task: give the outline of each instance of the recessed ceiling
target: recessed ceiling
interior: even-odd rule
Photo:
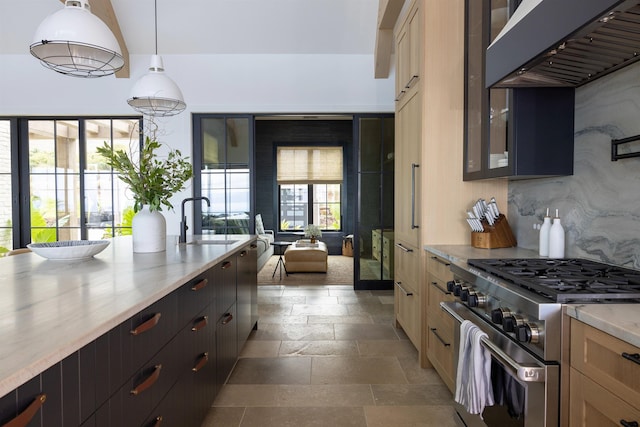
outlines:
[[[157,0],[158,26],[158,53],[162,55],[183,54],[374,54],[378,7],[379,0]],[[0,54],[28,54],[33,35],[40,22],[47,16],[63,7],[59,0],[21,0],[17,1],[1,0],[0,5]],[[154,0],[111,0],[130,54],[151,54],[155,51],[154,22]]]

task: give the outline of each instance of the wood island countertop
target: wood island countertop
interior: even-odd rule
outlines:
[[[131,236],[115,237],[106,249],[92,258],[81,260],[47,260],[33,253],[0,258],[0,397],[10,392],[118,325],[240,249],[256,238],[252,235],[216,235],[212,236],[199,236],[203,239],[234,240],[234,244],[177,244],[177,236],[167,236],[167,251],[154,253],[133,253]]]

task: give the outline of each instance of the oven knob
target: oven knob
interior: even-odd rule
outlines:
[[[541,332],[539,326],[534,323],[525,323],[525,324],[517,326],[516,331],[516,338],[521,342],[526,342],[535,344],[539,342]]]
[[[470,294],[474,293],[473,292],[473,290],[471,288],[462,286],[460,293],[460,299],[465,302],[468,301]]]
[[[462,290],[468,288],[460,282],[456,282],[454,286],[453,292],[455,296],[460,297],[461,295]]]
[[[457,282],[458,281],[451,280],[446,283],[446,287],[448,292],[454,292],[454,288]]]
[[[504,330],[507,332],[514,332],[519,325],[523,325],[525,323],[525,319],[521,316],[516,314],[512,314],[503,317],[502,325]]]
[[[482,307],[486,306],[487,298],[484,294],[476,292],[474,292],[469,295],[468,300],[468,306],[471,307]]]
[[[509,316],[511,315],[511,311],[507,308],[498,308],[491,310],[491,319],[494,324],[497,324],[502,325],[503,319],[505,316]]]

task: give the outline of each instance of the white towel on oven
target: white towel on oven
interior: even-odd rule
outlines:
[[[489,352],[481,343],[481,338],[488,335],[470,321],[464,320],[460,327],[460,339],[456,383],[455,401],[461,404],[471,414],[478,414],[482,419],[482,413],[485,407],[494,405],[493,392],[491,380],[491,356]]]

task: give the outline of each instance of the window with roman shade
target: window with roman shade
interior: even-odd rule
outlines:
[[[277,184],[341,184],[343,180],[343,153],[342,147],[337,147],[333,146],[327,147],[311,146],[307,147],[297,147],[281,146],[277,148]]]
[[[343,148],[339,146],[277,146],[276,175],[279,195],[280,217],[279,231],[291,231],[303,229],[308,224],[318,225],[322,230],[341,230],[341,197],[343,177]]]

